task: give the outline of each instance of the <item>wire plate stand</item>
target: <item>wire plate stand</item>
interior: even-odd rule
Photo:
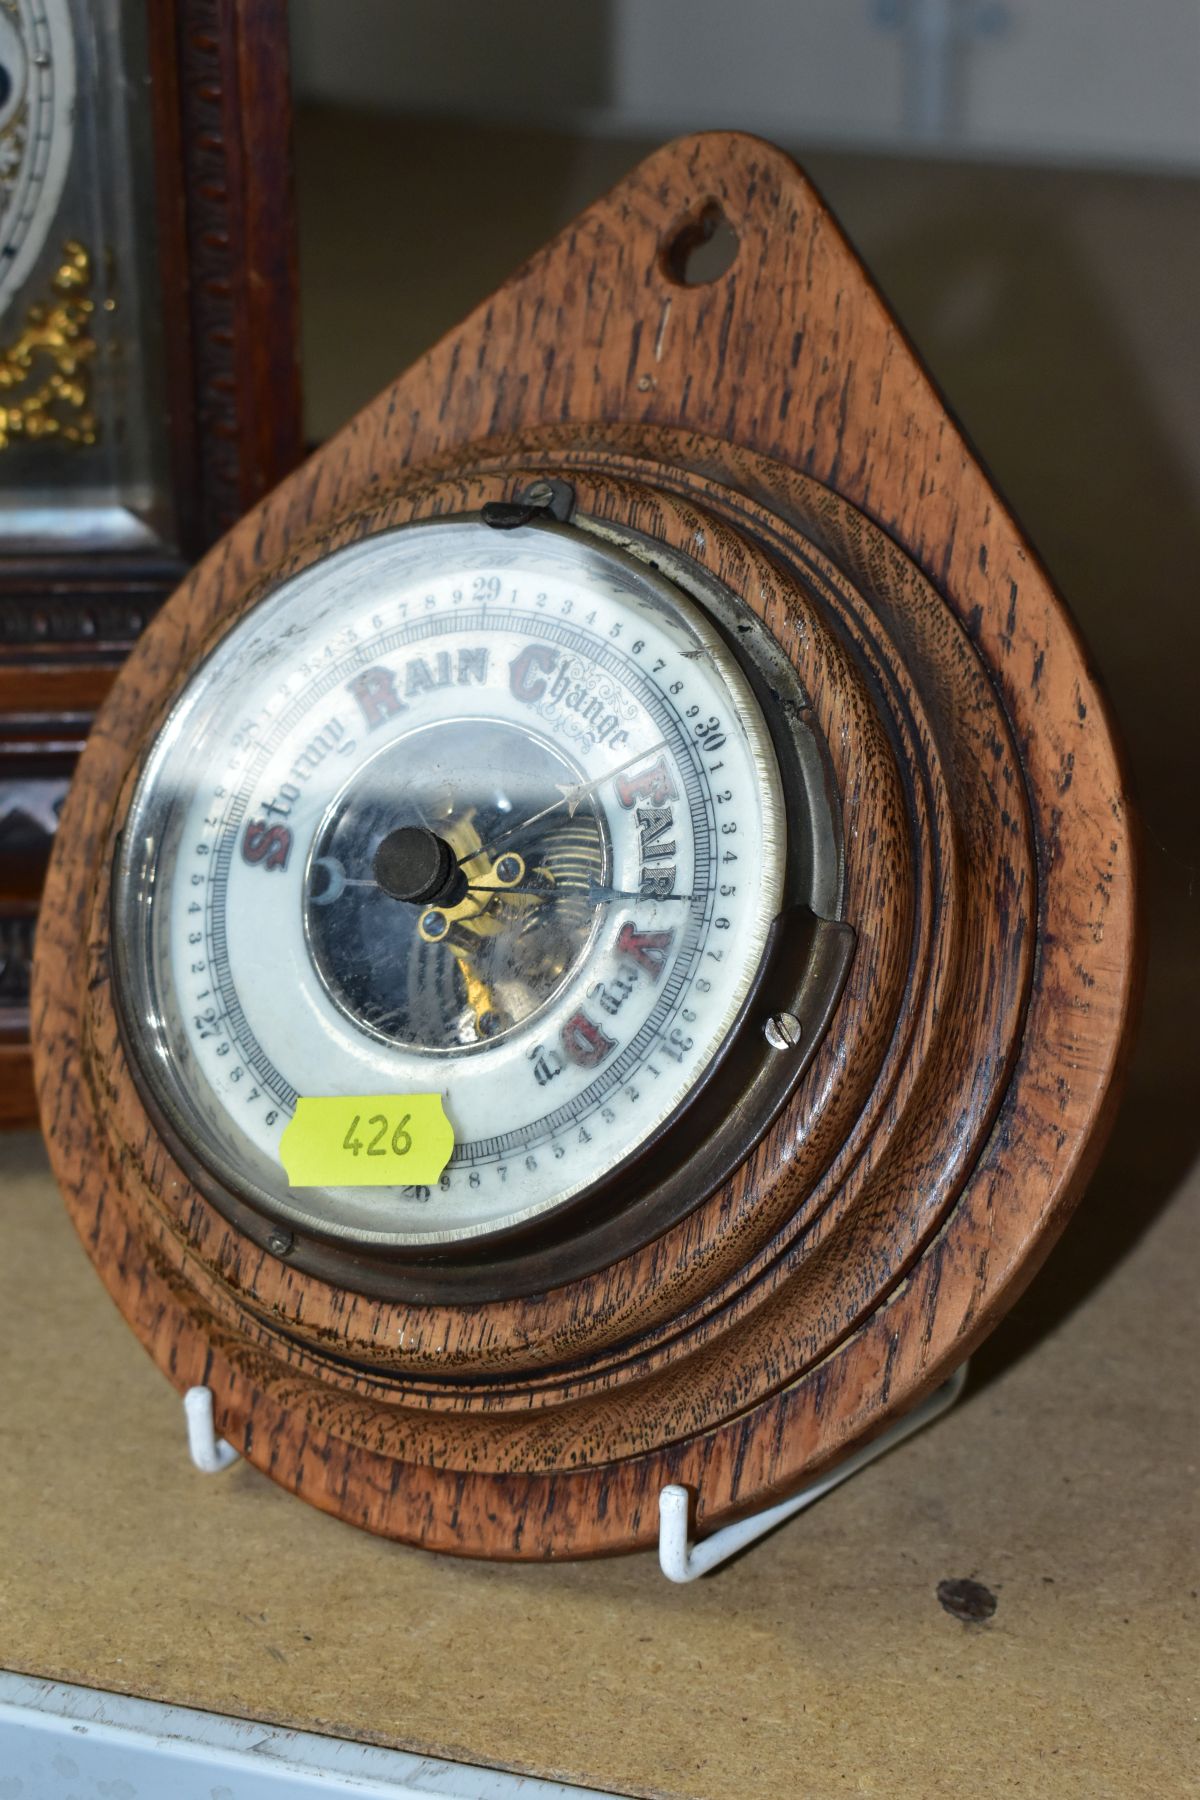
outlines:
[[[690,1490],[679,1484],[664,1485],[659,1498],[659,1564],[665,1578],[683,1585],[707,1574],[859,1472],[948,1410],[960,1396],[967,1378],[968,1364],[964,1362],[959,1369],[905,1416],[818,1478],[786,1499],[716,1531],[695,1544],[688,1540]],[[212,1391],[206,1386],[192,1386],[183,1397],[189,1454],[196,1468],[206,1474],[220,1473],[238,1460],[238,1451],[215,1434]]]

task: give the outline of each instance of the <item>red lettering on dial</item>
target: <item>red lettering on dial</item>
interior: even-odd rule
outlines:
[[[292,843],[292,834],[289,828],[279,825],[268,825],[264,819],[247,823],[242,843],[242,857],[249,864],[260,864],[267,869],[286,869]]]
[[[561,1041],[564,1052],[572,1061],[584,1068],[596,1068],[615,1047],[615,1043],[581,1010],[573,1015],[562,1028]]]
[[[530,645],[510,662],[510,690],[515,698],[526,704],[532,704],[541,699],[546,692],[547,684],[544,675],[555,667],[558,660],[558,654],[544,646]]]
[[[679,796],[664,756],[659,756],[651,765],[637,773],[619,775],[614,783],[622,807],[631,808],[640,800],[648,802],[653,806],[659,807]]]
[[[631,921],[621,925],[617,940],[617,951],[631,958],[655,980],[659,978],[666,964],[675,933],[673,929],[654,931],[639,931]]]
[[[392,670],[380,666],[373,666],[364,670],[345,685],[359,706],[368,729],[374,729],[391,717],[407,709],[396,691],[396,677]]]

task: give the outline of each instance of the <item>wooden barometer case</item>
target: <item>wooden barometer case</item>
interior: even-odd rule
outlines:
[[[595,205],[227,534],[148,627],[115,684],[85,750],[57,836],[40,927],[34,989],[37,1082],[49,1153],[82,1239],[129,1324],[176,1386],[209,1385],[219,1433],[272,1478],[339,1518],[437,1551],[532,1560],[630,1550],[654,1541],[663,1484],[689,1487],[701,1531],[784,1495],[870,1437],[955,1368],[1009,1306],[1057,1236],[1099,1154],[1127,1044],[1136,976],[1133,821],[1105,704],[1066,610],[821,201],[787,157],[750,137],[718,134],[671,144]],[[725,239],[727,266],[713,273],[698,254]]]

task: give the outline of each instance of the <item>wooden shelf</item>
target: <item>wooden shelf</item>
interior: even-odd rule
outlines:
[[[1093,1288],[1115,1244],[1128,1244],[1142,1090],[1136,1076],[1130,1104],[1076,1229],[977,1360],[972,1388],[952,1413],[712,1578],[685,1589],[664,1582],[653,1554],[559,1567],[473,1564],[392,1545],[318,1514],[242,1462],[221,1476],[200,1476],[188,1462],[180,1402],[121,1321],[75,1238],[35,1138],[0,1143],[0,1358],[6,1371],[5,1456],[0,1464],[0,1667],[638,1794],[736,1800],[862,1791],[915,1800],[939,1794],[1178,1795],[1187,1789],[1187,1630],[1196,1610],[1180,1565],[1192,1533],[1189,1264],[1200,1183],[1157,1221],[1112,1275]],[[998,1599],[989,1624],[964,1626],[938,1605],[937,1582],[963,1576],[985,1583]]]

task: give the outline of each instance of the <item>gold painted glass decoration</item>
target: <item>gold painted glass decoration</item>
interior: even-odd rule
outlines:
[[[89,327],[95,304],[89,296],[93,261],[84,246],[73,241],[64,246],[64,258],[54,276],[51,300],[30,305],[20,334],[0,347],[0,451],[21,438],[33,440],[54,437],[71,444],[94,445],[97,440],[97,421],[89,405],[91,390],[91,362],[97,348]]]
[[[159,301],[146,8],[132,0],[0,0],[0,451],[5,476],[0,491],[0,549],[21,553],[174,551],[177,542],[163,400],[166,368]]]

